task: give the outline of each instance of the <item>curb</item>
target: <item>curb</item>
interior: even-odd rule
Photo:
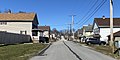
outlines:
[[[53,44],[51,43],[49,44],[43,49],[39,51],[37,55],[39,56],[43,56],[42,55],[50,46],[51,45]]]

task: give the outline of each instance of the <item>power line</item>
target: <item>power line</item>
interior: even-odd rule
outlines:
[[[85,24],[88,20],[89,22],[89,20],[100,8],[104,5],[107,0],[105,0],[101,2],[92,13],[88,16],[90,18],[86,18],[81,24],[78,25],[82,25]],[[78,26],[78,28],[79,28],[79,27]]]
[[[86,15],[90,14],[89,13],[95,6],[98,2],[98,0],[95,1],[95,2],[89,10],[84,16],[82,16],[84,17],[75,24],[79,24],[77,23],[81,22],[81,20],[83,20],[86,16]]]
[[[93,4],[93,1],[89,0],[89,3],[86,5],[91,6]],[[74,11],[74,13],[76,13],[76,15],[80,15],[80,12],[79,11],[81,10],[78,10],[78,11]],[[78,9],[81,9],[81,8],[78,8]],[[77,10],[77,9],[76,9]],[[78,12],[79,12],[79,13]]]

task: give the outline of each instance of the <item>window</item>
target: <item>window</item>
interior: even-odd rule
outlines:
[[[38,32],[33,31],[32,34],[32,36],[37,36],[38,34]]]
[[[20,34],[25,34],[26,36],[27,32],[28,31],[20,31]]]
[[[25,31],[25,34],[27,34],[27,31]]]
[[[97,29],[94,29],[93,33],[94,31],[94,34],[99,34],[100,32],[99,28],[95,28]]]
[[[0,25],[7,25],[7,22],[0,22]]]

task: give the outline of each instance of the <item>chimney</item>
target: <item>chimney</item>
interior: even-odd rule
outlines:
[[[103,14],[102,18],[105,19],[105,16]]]
[[[11,14],[12,13],[10,9],[9,8],[7,12],[6,10],[6,13]]]
[[[88,26],[91,26],[91,24],[88,24]]]

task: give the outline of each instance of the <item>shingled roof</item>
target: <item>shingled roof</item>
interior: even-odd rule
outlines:
[[[95,18],[94,21],[94,23],[96,23],[98,27],[110,27],[110,18],[104,18],[106,19],[100,18]],[[113,22],[114,27],[120,27],[120,18],[115,18],[114,17]]]
[[[0,13],[0,21],[33,21],[36,15],[35,13]]]
[[[50,26],[38,26],[38,30],[39,29],[43,31],[50,31]]]
[[[113,36],[116,37],[120,37],[120,31],[116,31],[118,32],[113,33]],[[110,35],[107,36],[110,37]]]
[[[94,26],[91,25],[87,25],[89,26],[83,26],[83,30],[84,28],[86,32],[92,32],[93,31],[92,27]]]

